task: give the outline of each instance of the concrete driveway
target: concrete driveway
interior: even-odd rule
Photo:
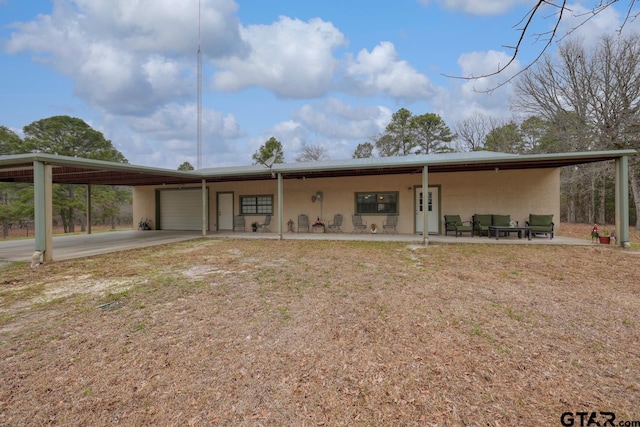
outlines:
[[[124,250],[194,239],[202,236],[201,231],[142,231],[132,230],[130,231],[117,231],[100,233],[54,236],[53,241],[53,260],[58,261],[72,259]],[[31,257],[35,249],[35,239],[23,239],[21,240],[0,241],[0,260],[7,261],[31,261]]]

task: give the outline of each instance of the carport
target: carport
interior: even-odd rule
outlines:
[[[513,155],[484,152],[360,159],[303,163],[275,164],[268,168],[258,165],[227,168],[214,168],[195,171],[180,171],[45,154],[31,154],[0,156],[0,182],[32,183],[34,187],[35,235],[35,256],[41,256],[44,262],[53,260],[52,209],[52,183],[87,185],[89,205],[87,211],[91,212],[91,185],[114,185],[135,186],[200,184],[202,189],[202,236],[207,234],[206,216],[207,212],[206,183],[229,181],[252,181],[277,179],[278,215],[276,221],[278,237],[282,239],[283,225],[282,211],[283,180],[328,177],[406,174],[421,174],[423,188],[429,188],[429,173],[544,168],[555,168],[595,162],[615,161],[615,184],[616,231],[620,245],[627,245],[629,240],[629,201],[628,156],[635,155],[635,149],[607,151],[526,155]],[[422,233],[422,244],[428,243],[427,233]],[[429,230],[425,214],[422,230]]]

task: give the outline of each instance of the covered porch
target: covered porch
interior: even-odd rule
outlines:
[[[319,235],[306,235],[286,232],[286,222],[292,215],[285,215],[285,199],[291,194],[285,185],[331,179],[337,180],[376,177],[397,187],[395,191],[413,191],[417,188],[428,189],[433,183],[435,176],[454,175],[461,173],[490,173],[506,171],[548,170],[585,163],[615,161],[615,227],[618,245],[629,246],[629,200],[628,157],[635,154],[635,150],[618,150],[613,151],[524,155],[483,152],[439,154],[435,155],[356,159],[305,163],[275,164],[268,168],[258,165],[204,169],[196,171],[176,171],[52,155],[32,154],[0,157],[0,181],[34,183],[35,237],[35,255],[39,253],[45,262],[53,259],[54,250],[58,250],[52,235],[52,183],[79,184],[90,185],[128,185],[137,188],[173,188],[177,190],[190,187],[194,190],[200,189],[196,218],[197,226],[189,230],[199,229],[200,235],[225,237],[226,232],[211,233],[210,212],[209,188],[218,192],[222,186],[232,183],[253,186],[263,183],[273,188],[273,211],[272,234],[258,237],[264,239],[350,239],[354,240],[375,239],[382,241],[406,241],[420,244],[453,242],[466,243],[468,238],[450,238],[437,234],[421,233],[422,230],[432,230],[428,214],[415,219],[414,234],[407,234],[407,216],[399,235],[350,235],[348,226],[345,234]],[[540,244],[535,240],[502,239],[497,242],[487,238],[469,238],[467,243]],[[410,186],[395,182],[401,176],[414,176]],[[250,234],[231,233],[236,238],[259,238]],[[296,209],[296,199],[292,205],[289,198],[286,209]],[[350,207],[343,203],[345,216],[349,217]],[[549,244],[561,244],[562,240],[554,238]],[[538,199],[549,196],[539,191]],[[522,210],[521,203],[512,205]],[[234,193],[229,193],[234,199],[233,203],[237,203]],[[88,211],[90,216],[91,208],[89,196]],[[134,202],[134,220],[137,216]],[[62,259],[57,253],[56,259]]]

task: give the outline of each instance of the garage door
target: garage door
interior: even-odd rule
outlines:
[[[159,215],[159,228],[163,230],[202,230],[202,191],[199,187],[195,189],[165,190],[159,190],[159,206],[160,210]],[[208,208],[206,225],[208,224]],[[208,188],[207,190],[207,201],[208,199]]]

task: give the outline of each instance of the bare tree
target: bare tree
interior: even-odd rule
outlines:
[[[487,89],[486,92],[490,92],[510,82],[530,68],[543,57],[550,46],[556,41],[560,42],[580,27],[584,25],[607,9],[618,3],[626,5],[624,18],[622,23],[616,30],[621,33],[628,21],[635,19],[640,15],[640,11],[634,8],[637,0],[601,0],[591,9],[584,13],[575,13],[567,4],[567,0],[555,2],[547,0],[537,0],[531,8],[514,27],[518,30],[519,35],[515,44],[503,46],[513,52],[506,64],[497,64],[495,71],[472,76],[447,76],[449,77],[467,80],[474,80],[498,75],[505,72],[518,58],[523,46],[524,41],[529,38],[542,43],[540,50],[534,59],[528,63],[519,71],[494,87]],[[562,34],[558,33],[561,23],[568,15],[577,19],[577,24]],[[536,32],[535,29],[537,21],[551,19],[548,31]]]
[[[604,37],[597,48],[588,51],[575,40],[561,45],[556,59],[546,55],[543,61],[522,75],[516,84],[514,108],[542,116],[551,122],[565,151],[603,149],[640,148],[640,85],[640,37],[635,35],[627,38]],[[605,176],[611,176],[601,168],[594,170],[590,169],[594,175],[587,179],[597,187],[582,196],[598,201],[599,207],[594,210],[598,221],[604,222],[606,186]],[[630,178],[636,209],[640,209],[640,183],[635,158],[630,163]],[[571,169],[566,173],[572,175],[570,182],[582,176],[581,171]],[[592,187],[575,184],[574,189]],[[635,226],[640,229],[640,216]]]
[[[486,138],[491,130],[502,125],[499,119],[478,112],[474,112],[456,124],[455,130],[458,137],[458,151],[479,151],[484,149]]]
[[[309,145],[303,144],[301,152],[295,159],[298,162],[308,162],[315,161],[328,160],[329,158],[324,147],[320,145]]]

